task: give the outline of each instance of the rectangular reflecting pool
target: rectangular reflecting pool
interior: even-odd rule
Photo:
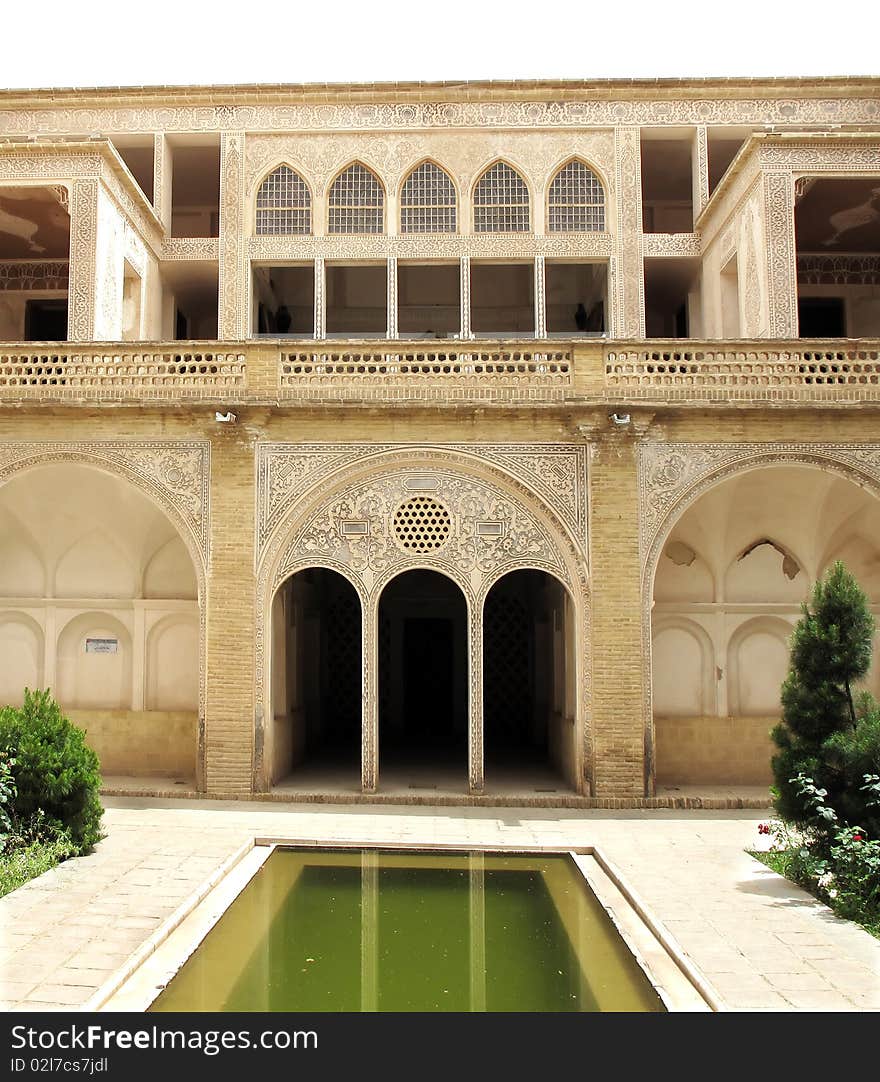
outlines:
[[[151,1011],[398,1011],[524,1011],[528,1012],[663,1011],[661,1000],[569,856],[425,853],[407,851],[276,849],[151,1006]]]

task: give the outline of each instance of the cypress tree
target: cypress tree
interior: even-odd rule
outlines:
[[[875,625],[865,594],[849,571],[839,560],[815,586],[810,602],[802,604],[802,616],[791,638],[790,668],[781,690],[783,724],[774,729],[772,736],[779,750],[772,760],[775,783],[777,812],[789,821],[804,822],[804,808],[790,782],[801,771],[829,791],[829,803],[834,807],[842,784],[839,773],[831,768],[824,745],[834,734],[854,730],[857,723],[853,686],[868,672],[872,657],[872,641]]]

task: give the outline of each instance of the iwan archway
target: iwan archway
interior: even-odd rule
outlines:
[[[755,453],[696,482],[656,540],[648,570],[653,570],[651,628],[652,715],[648,731],[658,789],[726,785],[765,786],[770,782],[771,729],[780,718],[779,689],[788,667],[788,639],[815,581],[839,558],[860,580],[876,613],[880,614],[880,507],[876,480],[824,451],[815,454],[775,452],[772,456]],[[878,691],[877,666],[866,681],[872,691]],[[870,464],[876,449],[865,448],[865,461]]]
[[[544,644],[540,649],[539,707],[539,743],[517,763],[522,790],[588,795],[592,780],[588,725],[589,613],[586,559],[568,527],[538,493],[475,454],[444,448],[362,448],[347,456],[331,446],[280,445],[276,464],[264,451],[266,525],[258,572],[257,653],[257,724],[255,736],[254,788],[308,788],[305,769],[282,780],[274,756],[279,744],[279,665],[286,664],[277,642],[283,618],[269,605],[279,586],[318,566],[338,572],[356,591],[362,609],[361,666],[360,789],[365,793],[447,788],[462,795],[500,795],[501,776],[485,746],[484,709],[485,618],[487,599],[499,580],[511,572],[534,575],[554,600],[530,613],[529,621],[556,621],[559,648],[565,643],[566,658],[555,667]],[[306,478],[272,522],[272,502],[280,503],[279,484],[272,484],[274,468],[278,477]],[[495,599],[511,590],[510,582],[498,586]],[[554,707],[549,689],[555,679],[558,693]],[[547,785],[548,771],[556,774],[557,784]],[[501,760],[510,749],[502,739]]]
[[[87,739],[98,753],[104,778],[144,778],[189,787],[203,785],[203,751],[199,738],[202,691],[203,628],[200,613],[203,568],[186,529],[172,517],[173,511],[93,452],[89,457],[72,451],[26,455],[8,471],[0,490],[0,704],[21,704],[24,688],[50,688],[66,713],[87,731]]]

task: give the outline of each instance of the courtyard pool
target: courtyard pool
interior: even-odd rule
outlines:
[[[663,1003],[569,855],[278,849],[272,854],[153,1003],[152,1011],[575,1011],[663,1011]]]

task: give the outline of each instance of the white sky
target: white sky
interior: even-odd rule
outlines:
[[[214,0],[6,0],[0,20],[0,85],[4,88],[159,84],[450,80],[497,78],[615,78],[697,76],[871,75],[878,73],[879,5],[877,0],[847,0],[819,5],[815,0],[656,0],[433,0],[273,0]]]

